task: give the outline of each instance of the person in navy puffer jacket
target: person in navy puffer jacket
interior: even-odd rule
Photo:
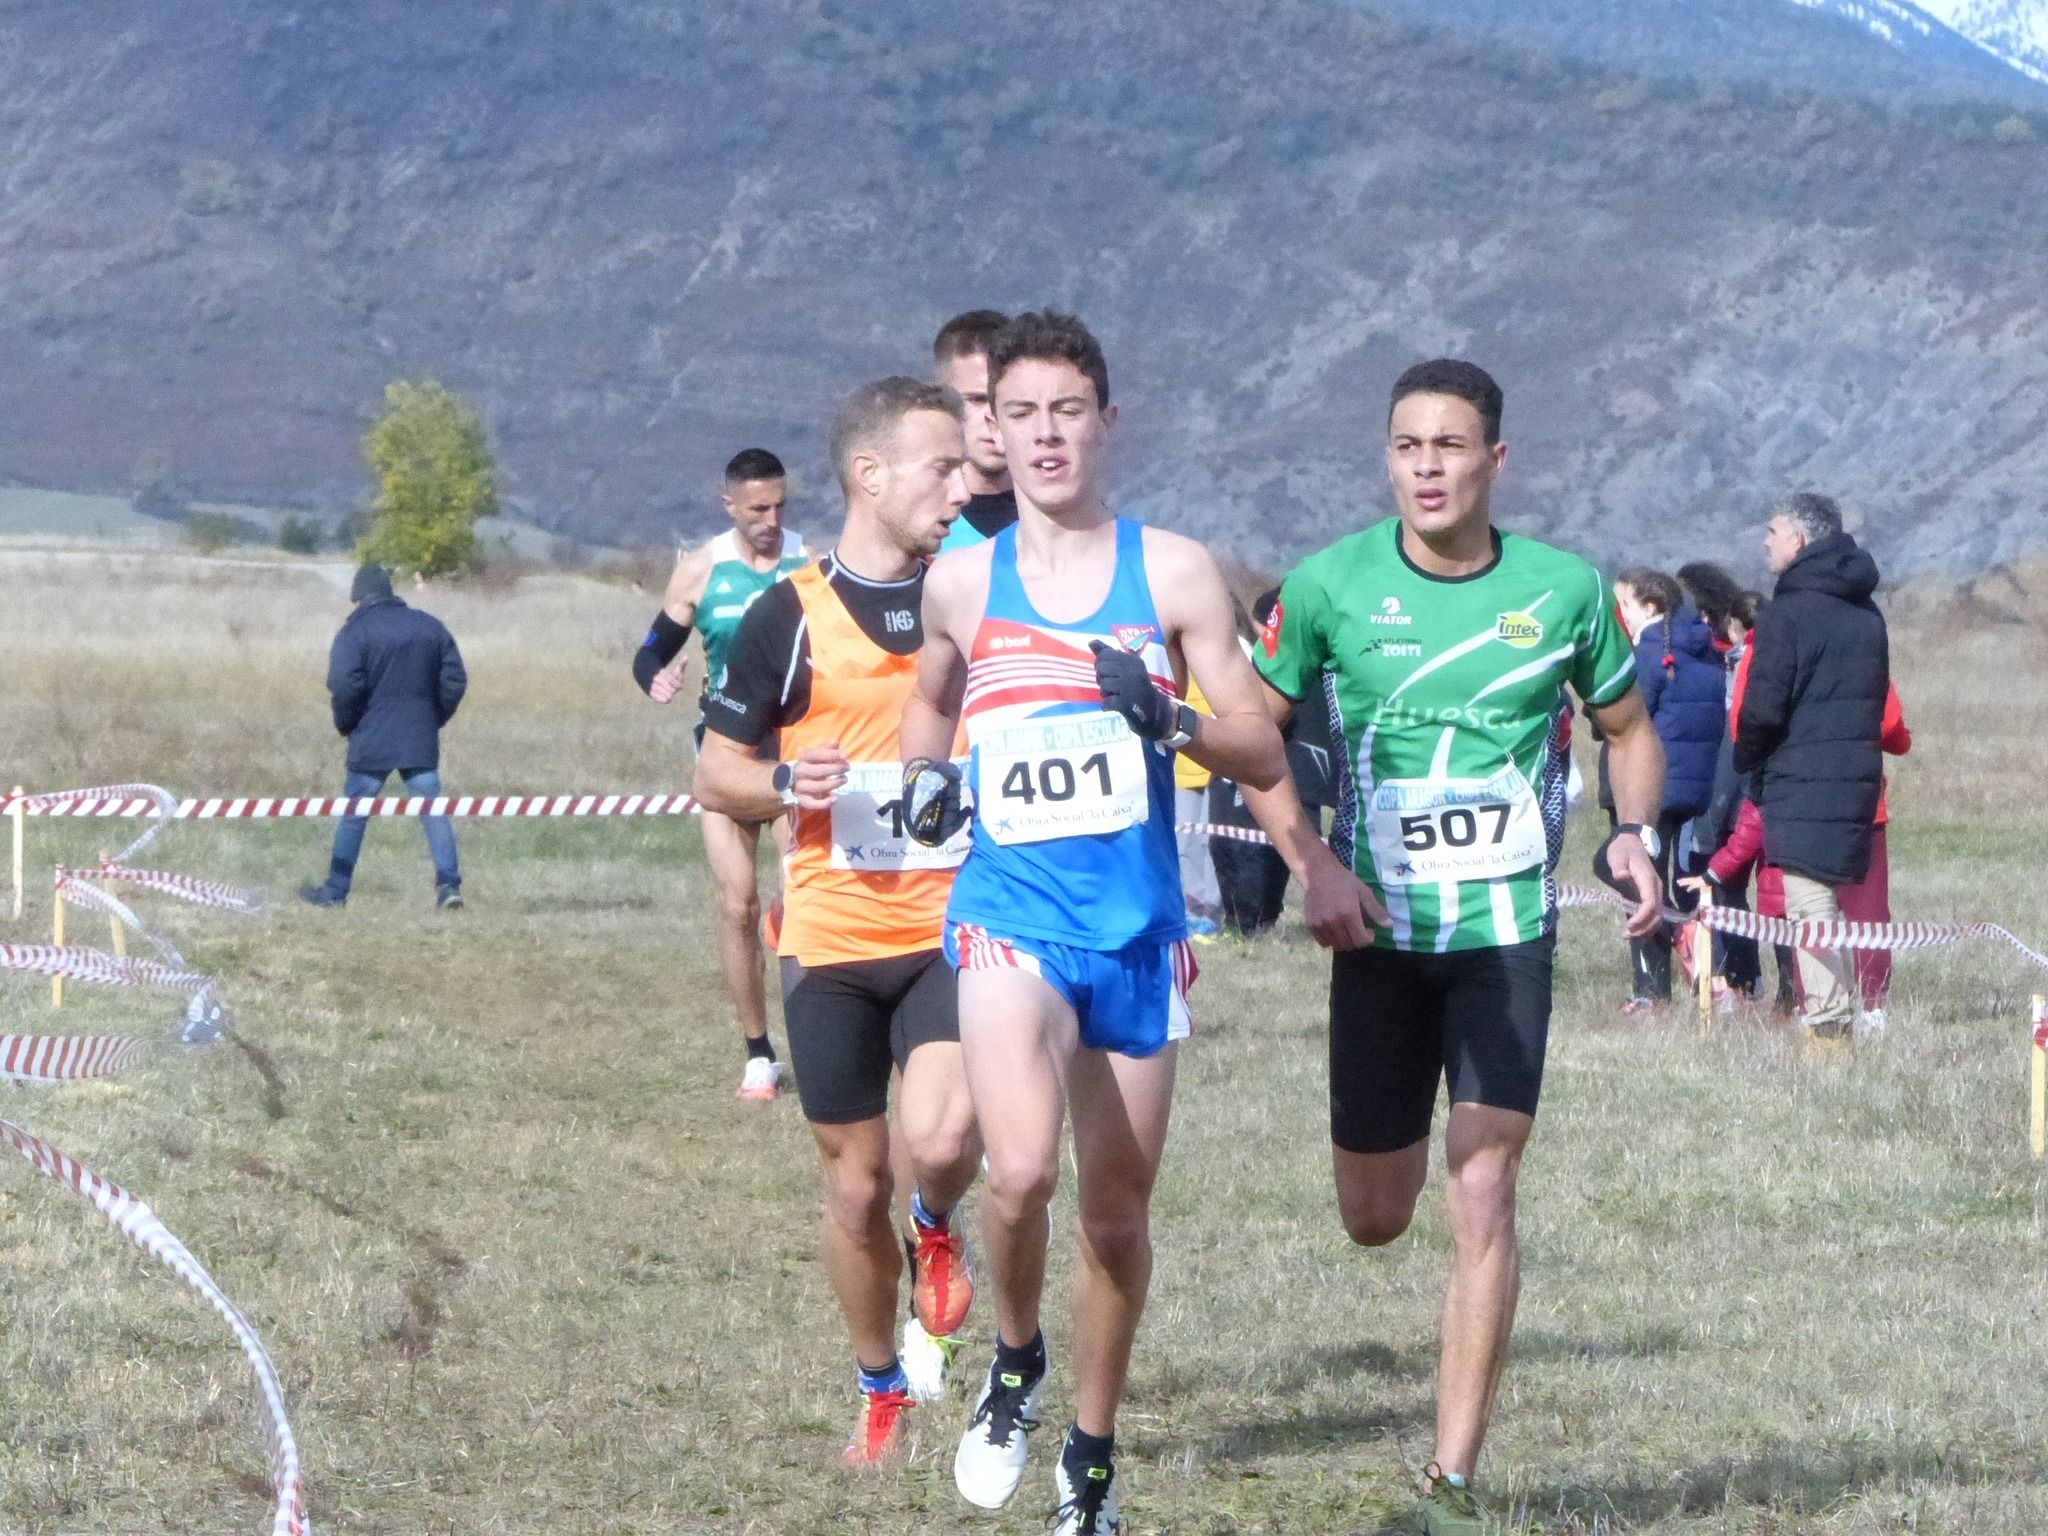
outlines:
[[[1666,901],[1680,903],[1672,876],[1680,872],[1677,845],[1683,825],[1709,808],[1726,719],[1726,668],[1714,646],[1711,628],[1692,605],[1685,602],[1677,581],[1660,571],[1637,567],[1622,571],[1613,589],[1624,624],[1635,641],[1637,687],[1666,753],[1665,789],[1658,829],[1661,847],[1656,861],[1666,886]],[[1631,943],[1632,991],[1625,1010],[1634,1011],[1670,1000],[1672,936],[1668,927]]]

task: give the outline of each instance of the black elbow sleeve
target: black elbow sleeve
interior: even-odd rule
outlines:
[[[644,693],[650,691],[654,677],[678,655],[691,631],[691,626],[673,621],[665,610],[658,610],[648,634],[634,655],[632,669],[635,680]]]

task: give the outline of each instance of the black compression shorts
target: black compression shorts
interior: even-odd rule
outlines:
[[[1414,953],[1373,946],[1334,954],[1330,990],[1330,1104],[1332,1141],[1340,1149],[1358,1154],[1396,1151],[1428,1137],[1439,1083],[1447,1079],[1451,1103],[1471,1102],[1533,1115],[1539,1098],[1551,1008],[1554,936],[1509,946],[1438,953]]]
[[[817,1124],[848,1124],[885,1115],[891,1066],[902,1068],[918,1045],[959,1039],[955,973],[938,948],[902,956],[807,968],[786,957],[781,962],[785,1027],[805,1119]]]

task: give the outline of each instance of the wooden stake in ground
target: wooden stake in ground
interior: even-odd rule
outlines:
[[[16,921],[22,916],[24,908],[25,809],[23,798],[25,791],[22,786],[16,785],[13,792],[14,797],[9,812],[12,825],[12,916]]]
[[[60,949],[64,947],[65,937],[66,904],[61,886],[57,886],[54,894],[52,923],[53,945]],[[60,973],[52,977],[52,1007],[62,1008],[64,995],[64,979]]]
[[[112,950],[115,955],[125,957],[127,953],[127,947],[124,924],[110,911],[108,917]],[[102,879],[99,884],[101,889],[110,896],[115,894],[114,881]],[[101,866],[103,870],[107,867],[107,854],[103,848],[100,852]]]
[[[1708,925],[1707,916],[1712,906],[1712,886],[1704,884],[1694,921],[1693,959],[1701,1036],[1711,1034],[1713,1018],[1714,932]]]
[[[2032,1156],[2038,1160],[2048,1155],[2048,1043],[2044,1043],[2043,1023],[2048,1021],[2048,997],[2036,993],[2032,999],[2030,1141]]]

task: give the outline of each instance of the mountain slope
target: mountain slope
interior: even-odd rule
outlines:
[[[2048,4],[2040,0],[1921,0],[1921,8],[1982,48],[2036,80],[2048,83]]]
[[[1721,79],[1733,84],[1819,92],[1891,104],[1997,100],[2023,109],[2048,107],[2048,91],[1933,14],[1936,5],[1918,6],[1903,0],[1510,0],[1465,0],[1450,14],[1437,0],[1379,0],[1418,22],[1441,26],[1454,13],[1458,24],[1512,44],[1534,43],[1574,62],[1666,79]],[[1939,0],[1955,10],[1969,4],[2026,6],[2038,0]]]
[[[1847,495],[1888,564],[1989,561],[2036,541],[2048,471],[2048,332],[2038,220],[2048,149],[2007,131],[2012,100],[1884,104],[1811,86],[1587,65],[1565,50],[1310,0],[1239,5],[1142,3],[1031,16],[819,0],[720,7],[619,0],[255,9],[220,0],[81,8],[52,0],[0,0],[0,471],[34,484],[114,490],[163,467],[208,498],[346,508],[362,493],[354,438],[388,377],[436,373],[483,405],[520,510],[590,537],[651,540],[702,521],[723,459],[761,441],[799,465],[822,518],[821,424],[846,386],[876,372],[919,368],[937,322],[969,304],[1076,306],[1104,335],[1120,400],[1125,505],[1277,560],[1375,515],[1383,392],[1399,366],[1431,352],[1470,352],[1509,387],[1510,516],[1597,554],[1652,558],[1748,548],[1769,497],[1809,482]],[[1696,0],[1687,25],[1742,34],[1895,69],[1894,51],[1843,23],[1766,0]]]

